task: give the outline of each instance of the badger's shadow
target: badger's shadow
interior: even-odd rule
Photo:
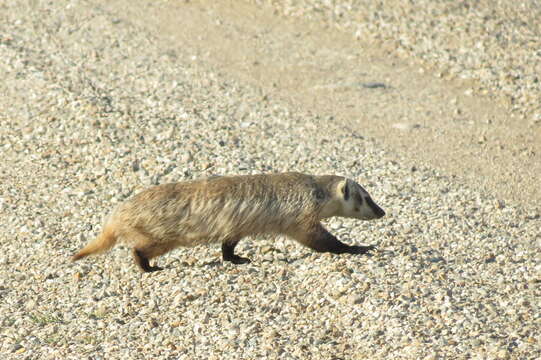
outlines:
[[[376,255],[377,253],[385,255],[393,255],[395,252],[388,250],[380,250],[375,247],[377,246],[365,246],[370,249],[360,249],[366,247],[361,246],[355,251],[339,254],[334,254],[334,256],[357,256],[368,257],[370,258]],[[272,262],[276,261],[288,264],[293,264],[319,253],[307,251],[301,255],[294,257],[284,257],[272,260],[262,259],[260,263]],[[217,257],[215,260],[205,261],[199,264],[200,267],[207,267],[214,268],[226,265],[228,263]],[[163,267],[165,270],[173,269],[179,266],[188,266],[180,260],[175,260]],[[285,254],[285,252],[278,249],[272,249],[273,252],[281,254]],[[257,263],[257,261],[252,261],[252,263]]]

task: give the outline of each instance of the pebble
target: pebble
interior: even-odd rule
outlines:
[[[365,88],[371,89],[382,88],[387,88],[387,85],[383,83],[377,82],[368,82],[364,83],[361,83],[361,86]]]
[[[409,131],[420,128],[420,125],[418,124],[406,123],[395,123],[391,126],[396,129],[405,131]]]

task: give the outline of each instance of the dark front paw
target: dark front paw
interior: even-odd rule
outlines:
[[[144,272],[151,272],[162,271],[164,268],[157,266],[151,266]]]
[[[224,261],[228,261],[233,263],[234,264],[246,264],[251,262],[250,259],[242,257],[237,255],[232,255],[234,256],[224,257],[223,259]]]
[[[157,266],[151,266],[147,264],[142,264],[144,265],[140,266],[140,270],[144,273],[150,273],[160,271],[164,270],[162,269],[164,268]]]
[[[375,249],[375,246],[369,245],[371,246],[350,246],[348,252],[352,254],[365,254]]]

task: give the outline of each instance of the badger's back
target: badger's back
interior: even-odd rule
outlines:
[[[121,239],[123,232],[128,233],[130,229],[135,229],[148,235],[157,242],[175,241],[184,246],[191,246],[211,242],[218,242],[231,237],[238,237],[266,233],[287,233],[290,228],[306,221],[313,221],[328,194],[318,185],[315,177],[297,173],[285,174],[253,175],[226,177],[216,177],[202,180],[160,185],[143,191],[118,207],[111,216],[111,221],[117,229]]]

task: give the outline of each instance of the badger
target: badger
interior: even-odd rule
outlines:
[[[223,261],[239,264],[250,263],[249,259],[235,254],[234,249],[243,237],[267,234],[282,234],[318,252],[364,254],[373,249],[373,246],[348,245],[340,241],[323,227],[320,220],[336,216],[368,220],[382,218],[386,213],[372,199],[368,192],[355,181],[340,176],[330,175],[316,176],[294,172],[252,175],[220,176],[197,180],[166,184],[150,187],[117,206],[106,219],[101,234],[72,257],[73,261],[108,250],[119,241],[132,248],[133,258],[142,272],[152,272],[162,270],[160,266],[151,266],[148,261],[181,246],[188,247],[212,243],[221,243]]]

